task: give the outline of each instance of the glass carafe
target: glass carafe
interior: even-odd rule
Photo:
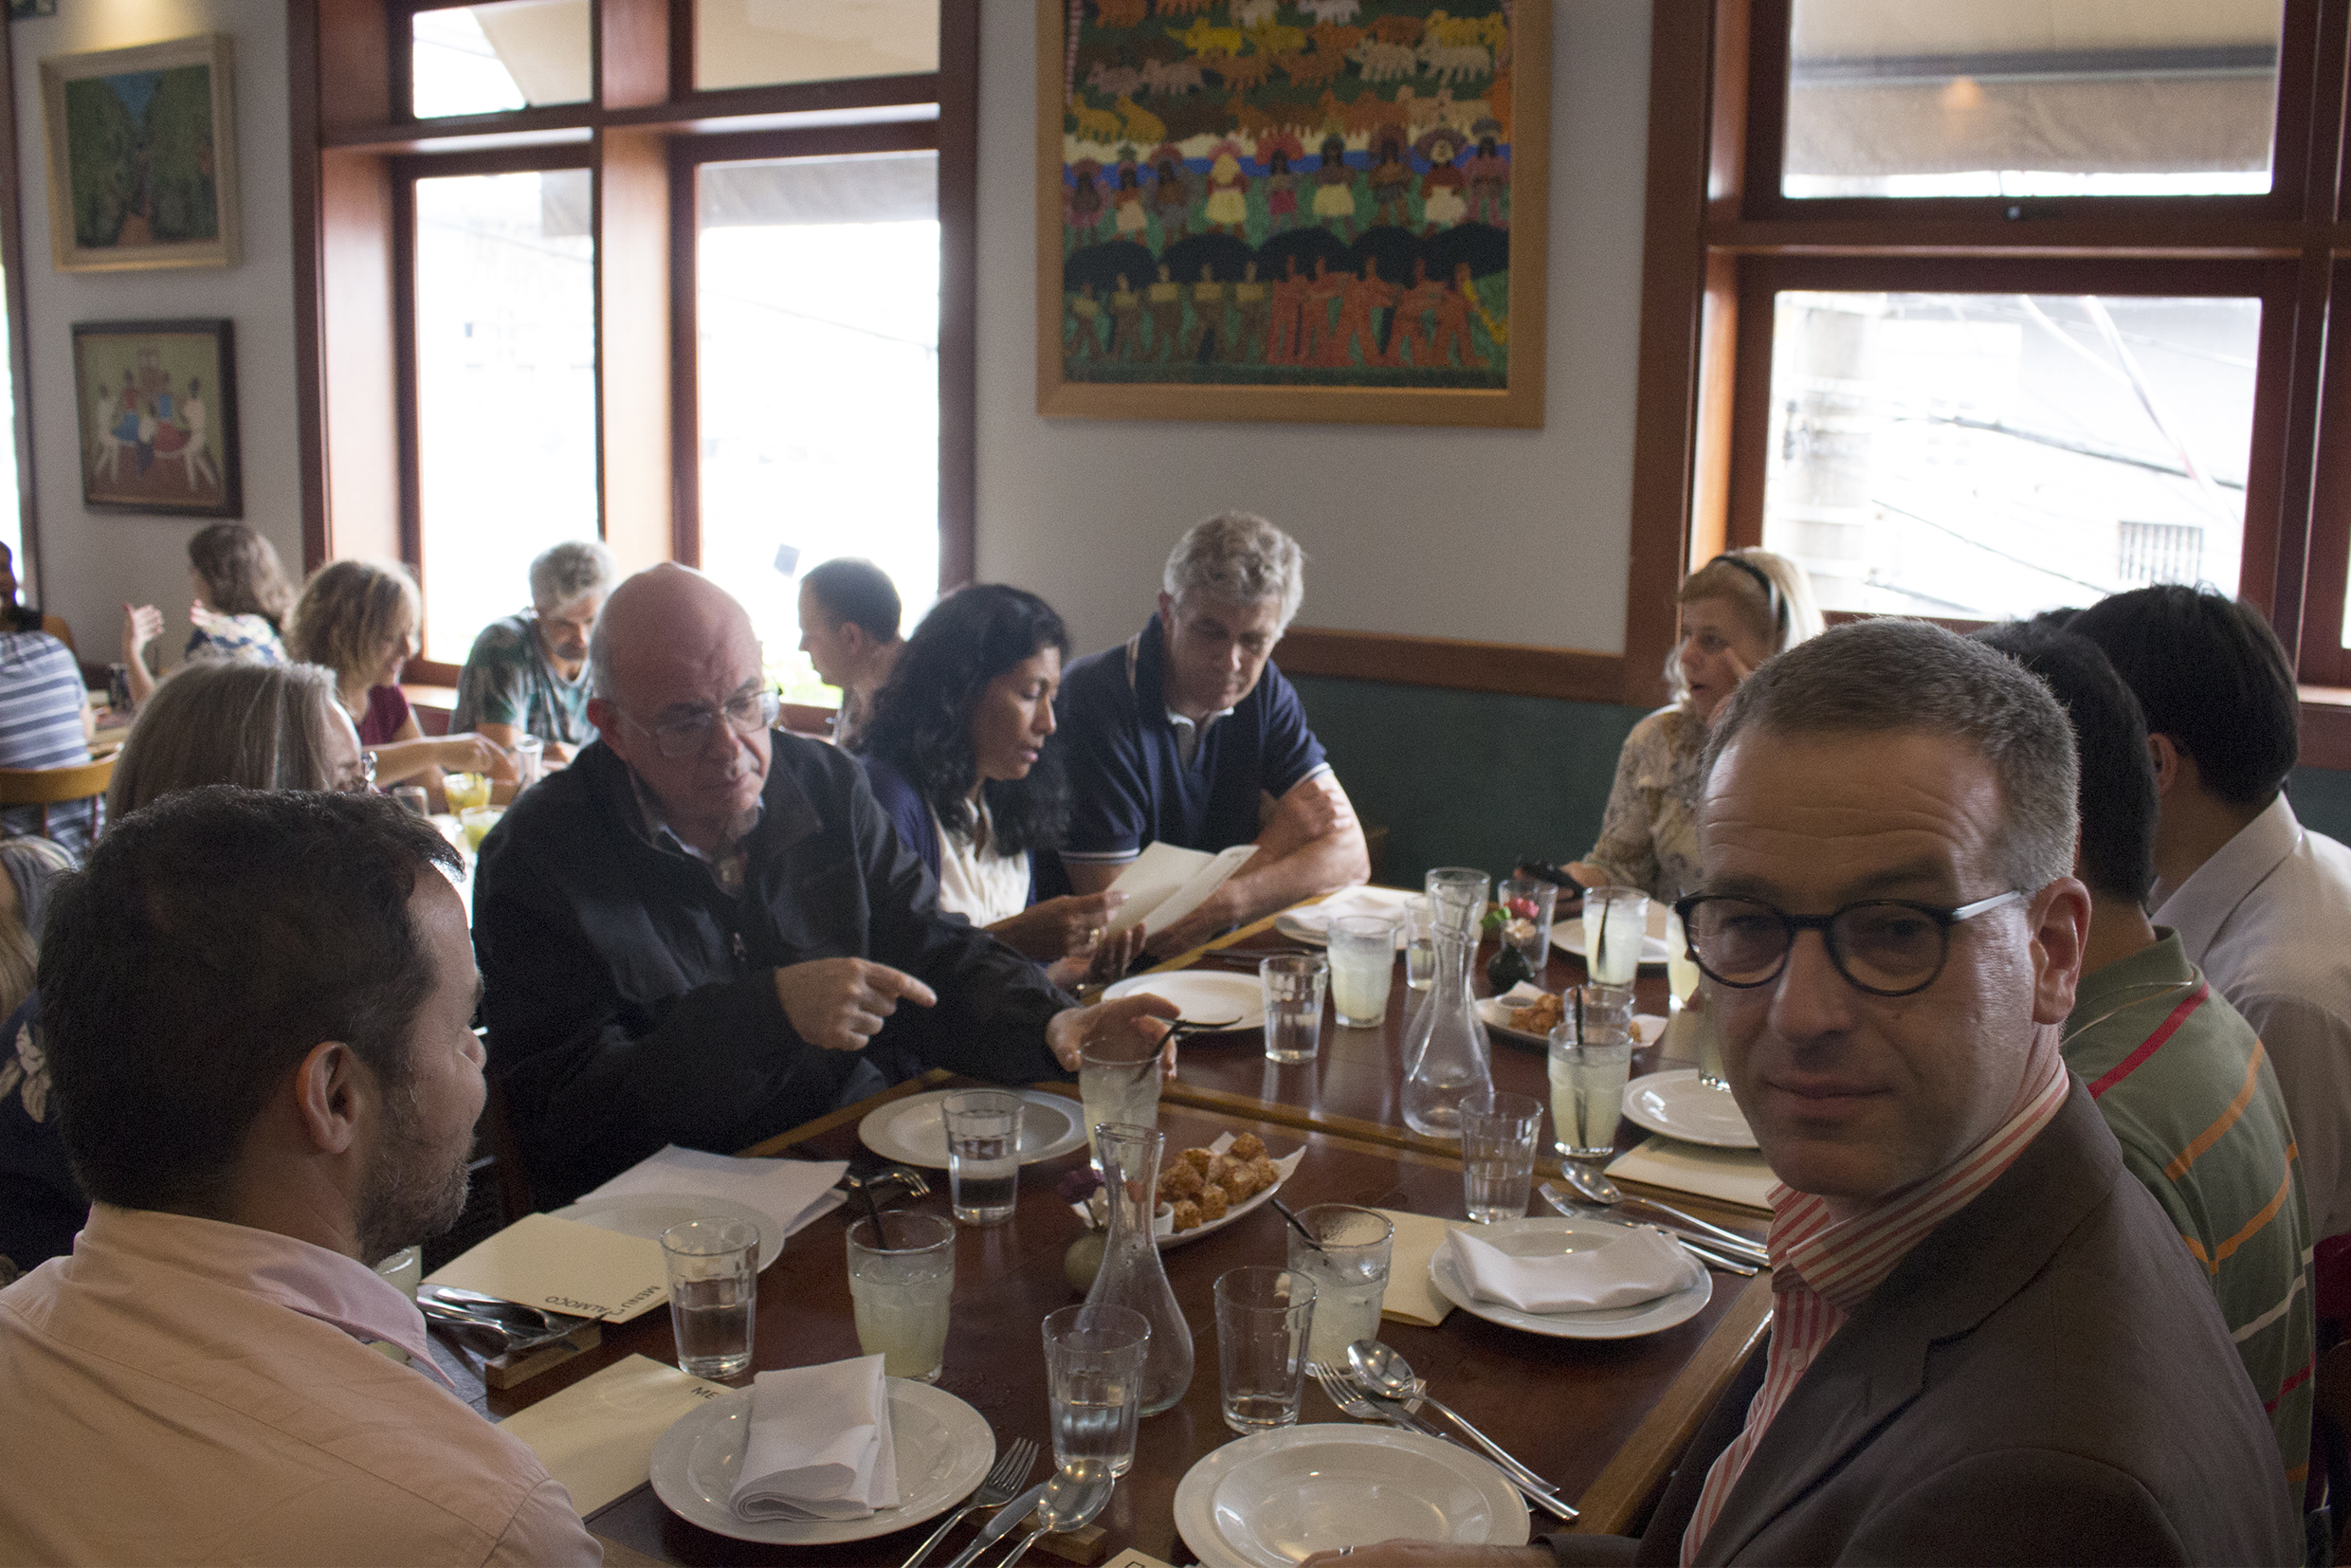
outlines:
[[[1485,910],[1486,880],[1482,872],[1443,869],[1429,872],[1427,885],[1437,961],[1434,989],[1412,1020],[1405,1042],[1404,1112],[1408,1127],[1424,1136],[1450,1140],[1460,1138],[1460,1104],[1465,1098],[1491,1091],[1489,1042],[1470,992],[1470,973]]]
[[[1142,1378],[1139,1414],[1150,1417],[1174,1406],[1182,1399],[1193,1376],[1194,1353],[1192,1336],[1165,1273],[1153,1231],[1158,1166],[1164,1145],[1164,1135],[1150,1127],[1106,1122],[1095,1129],[1110,1219],[1103,1258],[1087,1299],[1088,1305],[1112,1304],[1139,1311],[1150,1324],[1151,1333]]]

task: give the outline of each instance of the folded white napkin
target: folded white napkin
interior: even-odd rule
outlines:
[[[774,1221],[778,1236],[786,1236],[837,1206],[847,1196],[834,1190],[847,1162],[732,1158],[682,1148],[673,1143],[583,1195],[591,1199],[624,1194],[685,1195],[729,1199],[759,1210]]]
[[[1327,933],[1332,921],[1355,915],[1385,916],[1400,920],[1407,906],[1422,901],[1422,896],[1406,890],[1361,885],[1330,895],[1320,903],[1288,911],[1288,918],[1303,928],[1319,933]]]
[[[730,1503],[743,1520],[855,1520],[901,1502],[883,1356],[873,1355],[823,1365],[758,1373],[755,1379],[752,1414],[741,1476]]]
[[[1446,1245],[1456,1272],[1478,1299],[1501,1302],[1521,1311],[1537,1314],[1588,1311],[1637,1304],[1700,1283],[1704,1267],[1674,1241],[1650,1230],[1631,1230],[1601,1248],[1539,1256],[1514,1256],[1457,1228],[1449,1232]]]

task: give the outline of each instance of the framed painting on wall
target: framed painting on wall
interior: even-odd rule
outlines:
[[[92,509],[233,518],[242,516],[232,321],[225,319],[77,323],[72,328],[84,504]]]
[[[130,48],[56,57],[41,62],[53,263],[63,272],[237,265],[239,251],[231,40],[216,33]]]
[[[1047,416],[1541,426],[1550,45],[1546,0],[1038,0],[1038,410]]]

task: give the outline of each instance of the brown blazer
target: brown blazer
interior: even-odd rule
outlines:
[[[2271,1433],[2201,1273],[2153,1199],[2123,1168],[2111,1136],[2078,1080],[2054,1121],[1983,1194],[1923,1239],[1821,1351],[1751,1457],[1696,1559],[1701,1564],[1870,1562],[2006,1563],[2299,1563],[2305,1554]],[[1765,1367],[1760,1350],[1702,1427],[1638,1545],[1605,1538],[1552,1537],[1562,1561],[1675,1562],[1710,1465],[1740,1432]]]

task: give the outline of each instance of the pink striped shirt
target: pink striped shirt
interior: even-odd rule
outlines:
[[[1825,1199],[1780,1185],[1773,1189],[1774,1216],[1766,1245],[1774,1268],[1775,1311],[1765,1377],[1750,1407],[1743,1431],[1715,1459],[1682,1541],[1680,1562],[1691,1565],[1756,1448],[1803,1376],[1847,1318],[1888,1275],[1917,1243],[1983,1193],[2053,1119],[2069,1093],[2069,1078],[2061,1059],[2052,1053],[2048,1072],[2003,1125],[1944,1170],[1864,1213],[1839,1223],[1832,1218]]]

